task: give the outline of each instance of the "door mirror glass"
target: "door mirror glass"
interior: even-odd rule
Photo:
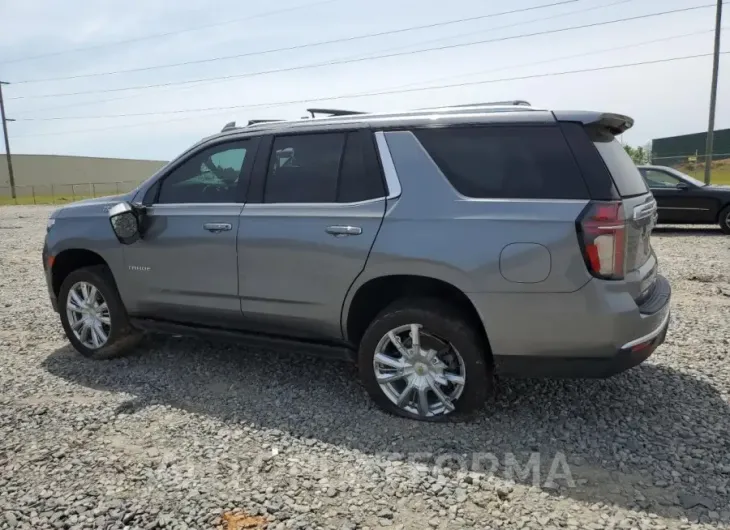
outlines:
[[[132,244],[141,238],[140,228],[141,222],[141,212],[138,208],[127,202],[123,202],[117,204],[111,208],[108,213],[111,225],[118,240],[123,244]]]

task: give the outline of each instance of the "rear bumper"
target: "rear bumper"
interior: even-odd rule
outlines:
[[[475,304],[483,319],[493,354],[496,373],[507,376],[538,377],[593,378],[609,377],[639,364],[645,360],[664,342],[670,319],[671,286],[663,276],[658,274],[651,295],[638,306],[629,293],[619,291],[617,282],[591,282],[577,292],[558,295],[552,294],[523,294],[512,304],[509,298],[501,298],[508,303],[499,304],[491,297],[492,304]]]
[[[495,368],[497,373],[509,377],[562,378],[605,378],[615,375],[638,365],[650,357],[656,349],[664,342],[669,324],[671,314],[667,311],[666,315],[661,325],[650,333],[627,344],[610,357],[595,357],[591,358],[571,357],[517,356],[495,356]]]

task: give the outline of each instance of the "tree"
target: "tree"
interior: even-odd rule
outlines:
[[[635,164],[645,164],[649,163],[651,153],[641,146],[637,147],[633,147],[627,144],[623,146],[629,156],[631,157]]]

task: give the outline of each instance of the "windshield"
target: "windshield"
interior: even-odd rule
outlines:
[[[693,184],[700,187],[705,186],[705,183],[691,176],[681,172],[675,169],[673,169],[673,173],[674,172],[679,176]]]

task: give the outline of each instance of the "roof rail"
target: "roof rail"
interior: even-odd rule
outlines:
[[[329,109],[313,108],[309,108],[311,109],[306,109],[312,116],[314,119],[316,114],[324,114],[331,117],[344,116],[366,114],[360,111],[355,111],[336,109]]]
[[[233,121],[226,123],[226,124],[221,131],[222,132],[223,132],[237,128],[236,127],[236,122],[234,121]]]
[[[523,100],[508,100],[506,101],[496,101],[490,102],[472,103],[464,104],[448,105],[440,107],[431,107],[434,108],[455,108],[470,107],[493,106],[531,106],[530,102]]]

